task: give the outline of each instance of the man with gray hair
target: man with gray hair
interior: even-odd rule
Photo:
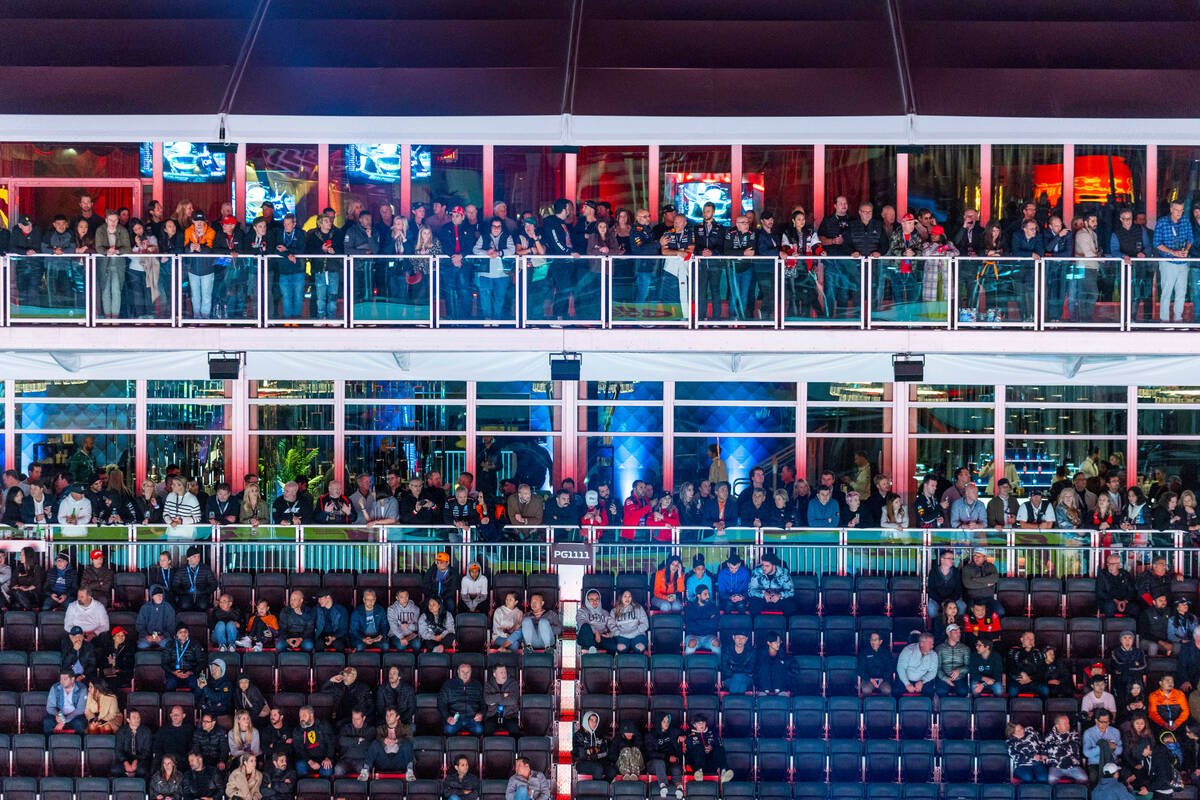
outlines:
[[[274,501],[273,508],[273,520],[275,525],[304,525],[312,519],[312,507],[306,496],[299,495],[299,485],[294,481],[289,481],[283,488],[283,494]]]
[[[936,678],[939,666],[939,656],[934,652],[933,637],[931,633],[921,633],[917,642],[907,645],[901,652],[897,661],[896,671],[897,679],[892,692],[897,696],[908,694],[934,697],[937,693]]]

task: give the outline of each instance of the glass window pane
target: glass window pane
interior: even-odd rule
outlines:
[[[413,202],[431,203],[439,198],[451,198],[464,205],[473,204],[480,208],[482,201],[483,146],[443,145],[414,145],[414,151],[422,147],[428,148],[430,166],[428,175],[415,171],[411,185]]]
[[[84,178],[138,178],[142,172],[141,143],[79,143],[7,142],[0,145],[0,174],[13,177]],[[102,210],[106,206],[97,206]]]
[[[591,381],[586,383],[586,398],[590,400],[662,400],[663,396],[663,383],[646,381],[630,382],[609,381],[603,382]]]
[[[948,146],[926,146],[923,153],[909,155],[908,198],[908,210],[915,215],[920,208],[929,208],[938,220],[947,223],[947,230],[960,225],[965,208],[980,209],[980,147],[973,145],[953,145]]]
[[[750,471],[755,467],[762,467],[766,475],[766,485],[774,489],[778,482],[779,468],[794,463],[794,439],[790,437],[762,438],[750,435],[746,436],[696,437],[677,437],[674,444],[674,478],[676,486],[685,481],[690,481],[698,485],[699,481],[707,479],[710,462],[707,451],[709,444],[719,444],[722,456],[726,463],[730,481],[737,492],[748,483]]]
[[[250,382],[250,398],[304,399],[333,398],[333,381],[262,380]]]
[[[1057,466],[1062,465],[1067,467],[1069,476],[1073,474],[1095,448],[1099,448],[1102,461],[1107,460],[1109,455],[1115,453],[1124,455],[1124,440],[1104,440],[1098,439],[1076,440],[1066,440],[1035,438],[1007,439],[1005,459],[1015,465],[1020,473],[1030,473],[1023,478],[1026,486],[1035,485],[1049,486],[1052,482]]]
[[[400,185],[401,155],[400,145],[392,143],[331,144],[329,150],[329,205],[338,212],[334,223],[341,227],[345,226],[345,216],[351,204],[356,201],[377,214],[380,205],[389,204],[398,213],[401,207]],[[379,224],[379,219],[373,215],[374,224]],[[347,170],[347,163],[352,164],[352,169]],[[414,191],[413,202],[418,199]]]
[[[608,480],[613,487],[613,496],[622,499],[629,496],[634,480],[643,480],[650,483],[657,489],[663,489],[663,438],[651,436],[593,436],[579,438],[580,462],[587,466],[581,491],[594,488],[601,481]]]
[[[130,482],[134,479],[136,462],[135,439],[134,434],[90,434],[86,436],[63,433],[24,433],[16,435],[16,450],[18,454],[18,463],[26,465],[37,462],[50,466],[44,472],[52,475],[56,471],[70,472],[69,465],[70,459],[81,447],[84,440],[90,437],[94,442],[92,457],[101,470],[112,464],[122,469]]]
[[[796,384],[792,382],[758,383],[744,382],[677,382],[676,387],[676,400],[709,401],[713,402],[726,401],[794,401],[796,397]]]
[[[154,430],[226,430],[230,429],[229,408],[226,404],[149,404],[147,408],[147,428]]]
[[[215,485],[232,477],[226,473],[226,458],[230,445],[230,436],[217,434],[189,435],[173,435],[151,434],[147,436],[147,477],[157,482],[161,482],[169,465],[178,465],[184,475],[196,478],[207,493],[213,493]],[[131,491],[137,491],[137,487],[130,485]]]
[[[246,206],[243,219],[249,224],[261,214],[263,201],[272,201],[274,208],[274,219],[281,220],[286,213],[294,213],[301,228],[318,214],[318,149],[317,145],[288,145],[246,144]]]
[[[1157,207],[1159,215],[1167,213],[1170,203],[1177,200],[1183,202],[1188,210],[1194,202],[1200,201],[1200,146],[1159,146],[1158,151],[1158,200]]]
[[[978,386],[954,385],[910,384],[910,400],[916,402],[948,402],[971,403],[990,403],[994,402],[995,387],[990,385]]]
[[[954,407],[945,408],[920,408],[910,409],[911,421],[910,426],[916,433],[933,433],[951,435],[957,433],[989,433],[994,431],[994,410],[985,409]]]
[[[883,407],[867,408],[837,407],[808,408],[807,417],[808,432],[813,433],[881,433],[890,429],[890,415]]]
[[[1022,386],[1008,385],[1006,392],[1007,402],[1070,403],[1115,403],[1124,405],[1127,401],[1127,388],[1120,386]]]
[[[418,435],[396,436],[348,435],[345,439],[345,460],[347,475],[352,476],[365,472],[373,476],[375,485],[385,483],[388,469],[397,468],[406,480],[414,476],[425,476],[434,471],[442,473],[445,485],[452,485],[456,477],[465,467],[465,444],[461,436],[422,436]],[[495,494],[494,490],[488,490],[488,494]]]
[[[45,403],[27,402],[16,405],[16,427],[26,429],[75,429],[86,430],[133,429],[133,406],[128,404],[92,403]]]
[[[559,429],[559,417],[561,412],[558,406],[532,406],[510,405],[508,406],[478,406],[477,413],[477,430],[512,431],[554,431]]]
[[[1100,235],[1106,239],[1117,222],[1116,215],[1120,207],[1130,207],[1136,212],[1145,212],[1146,162],[1146,146],[1116,146],[1076,145],[1074,163],[1074,215],[1092,212],[1099,214]]]
[[[879,402],[891,399],[891,385],[880,383],[838,383],[808,382],[807,387],[807,399],[811,402]]]
[[[147,398],[152,399],[217,399],[230,397],[230,387],[228,382],[220,380],[174,381],[165,381],[149,380],[147,384]]]
[[[683,406],[674,408],[675,430],[681,433],[795,433],[795,409],[786,407]]]
[[[1174,435],[1183,436],[1200,435],[1200,409],[1174,410],[1151,410],[1143,409],[1138,412],[1138,433],[1142,435],[1159,436],[1165,437]]]
[[[896,151],[894,146],[852,146],[838,145],[826,147],[826,181],[825,202],[827,207],[822,213],[832,213],[835,198],[843,194],[848,199],[851,217],[861,202],[873,202],[877,216],[884,205],[896,205]]]
[[[308,435],[251,435],[249,439],[251,465],[256,465],[264,498],[270,503],[282,493],[283,486],[301,473],[309,478],[308,491],[315,498],[324,491],[327,477],[332,475],[333,461],[333,437]]]
[[[585,409],[583,430],[607,434],[645,432],[661,432],[663,424],[663,407],[623,406],[592,406]]]
[[[251,430],[333,430],[333,410],[332,405],[317,405],[250,405],[249,412]]]
[[[1176,441],[1157,439],[1138,441],[1138,473],[1153,477],[1159,469],[1168,477],[1177,476],[1181,479],[1183,489],[1200,490],[1200,441]]]
[[[580,201],[590,199],[612,202],[614,214],[620,208],[630,209],[631,213],[637,208],[648,207],[648,147],[581,147],[577,159],[577,180]]]
[[[560,446],[558,437],[518,436],[504,436],[500,437],[482,436],[477,438],[477,463],[475,473],[481,490],[496,494],[485,487],[498,486],[501,480],[511,478],[518,484],[527,483],[536,491],[551,491],[555,477],[554,465]]]
[[[491,399],[518,400],[554,400],[557,396],[557,391],[553,381],[510,381],[508,382],[481,382],[477,384],[476,393],[477,398],[483,400]]]
[[[424,430],[443,431],[466,431],[466,405],[366,405],[348,404],[345,409],[345,430],[416,431]]]
[[[550,146],[534,147],[516,147],[496,146],[494,150],[494,197],[496,201],[504,201],[507,206],[507,216],[511,219],[518,219],[520,214],[527,212],[536,212],[545,205],[564,195],[565,189],[564,155],[560,153],[554,153]]]
[[[387,400],[410,399],[419,400],[466,399],[466,381],[347,381],[345,387],[345,396],[349,399]]]
[[[891,438],[859,438],[816,437],[807,439],[807,479],[812,483],[818,482],[821,472],[831,470],[840,483],[844,477],[853,488],[865,497],[869,493],[871,476],[890,471],[892,443]],[[866,457],[863,464],[856,463],[856,456],[860,452]]]
[[[925,476],[931,472],[939,477],[939,483],[945,485],[952,482],[955,471],[964,465],[971,470],[973,479],[977,478],[982,465],[992,463],[993,441],[989,439],[967,439],[939,438],[935,439],[910,439],[910,456],[914,469],[906,489],[913,498],[918,493]]]
[[[71,398],[133,398],[135,391],[135,381],[112,381],[104,380],[88,381],[84,380],[66,381],[41,381],[19,380],[15,382],[15,396],[20,397]]]
[[[1007,410],[1006,432],[1011,434],[1034,435],[1075,435],[1098,434],[1120,435],[1125,433],[1127,412],[1123,410],[1074,408],[1066,409],[1021,408]]]
[[[1155,386],[1155,387],[1138,387],[1138,404],[1191,404],[1200,403],[1200,387],[1190,386]]]
[[[813,200],[814,148],[808,145],[792,146],[766,146],[748,145],[742,147],[743,179],[753,193],[757,209],[770,208],[790,219],[790,210],[796,206],[801,206],[809,212],[809,220],[813,219]]]
[[[1057,145],[992,145],[992,180],[991,219],[999,219],[1006,227],[1020,218],[1022,207],[1027,203],[1034,203],[1037,207],[1036,217],[1044,226],[1052,214],[1061,216],[1062,173],[1063,149]]]

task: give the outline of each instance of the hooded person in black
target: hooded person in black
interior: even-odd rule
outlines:
[[[648,771],[654,774],[659,783],[660,797],[665,797],[669,790],[668,782],[675,787],[675,798],[683,798],[682,779],[682,769],[683,755],[679,744],[680,732],[674,725],[670,714],[658,711],[655,715],[652,728],[645,738],[645,752]]]
[[[616,775],[616,766],[609,761],[610,741],[596,733],[599,722],[599,715],[593,711],[588,711],[584,716],[579,727],[574,733],[572,745],[572,756],[578,776],[587,776],[595,780],[611,781]]]
[[[625,720],[620,725],[619,729],[610,746],[608,756],[610,766],[616,775],[620,775],[627,779],[635,779],[643,772],[645,765],[642,736],[633,720]]]

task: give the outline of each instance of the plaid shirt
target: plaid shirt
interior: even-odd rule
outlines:
[[[1173,222],[1168,214],[1157,221],[1154,231],[1153,243],[1156,255],[1161,257],[1167,255],[1163,250],[1168,249],[1175,250],[1189,248],[1193,243],[1193,238],[1191,222],[1185,217],[1181,217],[1178,222]]]

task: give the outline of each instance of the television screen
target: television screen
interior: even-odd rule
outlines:
[[[400,181],[402,165],[402,147],[398,144],[379,144],[358,144],[350,145],[345,148],[345,169],[349,181],[361,183],[395,183]],[[431,156],[428,146],[414,145],[411,148],[411,163],[410,176],[413,181],[428,179],[431,175]]]
[[[261,181],[253,183],[248,183],[246,187],[246,199],[245,220],[247,224],[251,223],[260,215],[263,203],[268,200],[272,202],[275,210],[274,219],[281,219],[287,213],[296,213],[296,199],[285,184],[275,187]]]
[[[221,183],[226,181],[226,155],[222,153],[211,153],[205,143],[163,142],[163,177],[165,182],[186,183]],[[142,177],[148,178],[153,177],[153,143],[143,142],[140,146],[140,172]]]
[[[711,202],[715,205],[715,219],[729,225],[733,215],[734,205],[731,193],[731,181],[729,173],[668,173],[666,177],[668,194],[672,199],[677,211],[684,214],[691,222],[701,222],[704,204]],[[742,185],[740,213],[763,207],[763,190],[761,176],[745,175]]]

